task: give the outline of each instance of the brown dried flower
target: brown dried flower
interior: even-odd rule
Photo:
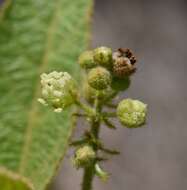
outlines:
[[[113,54],[113,61],[114,59],[113,66],[113,72],[115,76],[120,78],[127,77],[134,73],[136,70],[135,66],[136,60],[135,56],[133,56],[133,54],[130,49],[125,49],[119,48],[118,51]]]

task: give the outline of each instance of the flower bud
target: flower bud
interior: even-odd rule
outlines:
[[[94,61],[93,55],[93,51],[86,51],[82,53],[79,57],[78,62],[82,68],[87,69],[89,69],[95,67],[97,65]]]
[[[112,62],[112,50],[110,48],[106,47],[98,47],[100,48],[96,48],[94,51],[94,58],[95,62],[101,66],[108,68],[111,68]]]
[[[93,88],[86,82],[84,85],[84,89],[83,87],[85,99],[90,103],[91,103],[91,104],[95,102],[93,101],[97,98],[102,102],[109,98],[113,93],[114,92],[113,89],[112,89],[109,87],[105,89],[101,90],[97,90]]]
[[[86,146],[83,146],[77,149],[75,153],[74,160],[73,158],[74,165],[77,167],[75,168],[87,167],[94,162],[94,161],[96,157],[96,155],[92,147],[88,145],[84,145]]]
[[[134,65],[136,61],[135,57],[133,56],[131,51],[128,49],[122,50],[124,49],[119,49],[118,51],[113,54],[113,74],[117,77],[121,78],[130,76],[132,74],[136,71],[135,65]]]
[[[92,69],[91,69],[89,73],[88,74],[88,84],[93,88],[98,90],[102,90],[105,89],[110,86],[111,82],[111,77],[110,72],[106,69],[102,67],[97,67]]]
[[[117,115],[121,123],[125,126],[129,128],[134,128],[142,126],[145,123],[147,111],[147,105],[141,102],[141,101],[129,99],[125,99],[120,102],[117,108]]]
[[[42,98],[38,99],[39,102],[45,105],[49,105],[53,107],[55,112],[60,112],[65,108],[70,105],[73,104],[74,100],[72,93],[75,93],[76,90],[74,81],[70,75],[66,72],[57,72],[55,71],[48,74],[44,73],[41,76],[42,96]]]

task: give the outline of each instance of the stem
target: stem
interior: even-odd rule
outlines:
[[[94,165],[91,166],[84,169],[83,181],[82,186],[82,190],[91,190],[92,188],[92,183],[94,176],[94,171],[95,173],[94,169]]]
[[[89,106],[80,102],[81,101],[76,100],[75,103],[75,104],[83,110],[86,111],[84,112],[90,116],[94,116],[95,114],[95,110],[93,109]]]
[[[104,112],[101,114],[105,117],[117,117],[116,112]]]
[[[95,161],[93,164],[88,167],[85,168],[84,171],[82,187],[82,190],[92,190],[92,184],[95,174]],[[98,139],[99,137],[100,122],[100,118],[97,116],[100,116],[101,112],[101,108],[102,109],[99,103],[98,99],[96,99],[95,102],[95,108],[96,114],[93,118],[92,116],[91,131],[91,132],[95,139]],[[93,148],[96,154],[97,154],[98,147],[94,145],[93,144]]]

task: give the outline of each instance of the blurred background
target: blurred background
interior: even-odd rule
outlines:
[[[130,89],[120,96],[125,97],[137,98],[149,104],[149,115],[146,127],[133,130],[126,129],[119,126],[116,132],[103,128],[101,135],[107,145],[113,148],[118,148],[121,152],[120,156],[114,157],[102,166],[112,174],[108,182],[104,183],[97,179],[94,182],[94,189],[101,190],[165,190],[187,190],[187,184],[187,94],[186,85],[187,81],[186,76],[187,68],[186,64],[187,56],[187,1],[183,0],[95,0],[94,17],[92,31],[93,35],[92,42],[92,47],[104,45],[115,49],[119,47],[127,47],[132,49],[139,60],[137,64],[138,68],[137,72],[132,78],[132,83]],[[82,172],[74,170],[69,158],[72,152],[69,152],[58,174],[49,190],[78,190],[80,185]]]

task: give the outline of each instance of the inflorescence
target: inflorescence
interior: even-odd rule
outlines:
[[[74,116],[81,117],[85,117],[87,121],[89,121],[91,125],[90,129],[87,129],[81,138],[71,143],[72,146],[76,147],[73,162],[76,168],[94,168],[94,174],[98,176],[102,179],[106,179],[109,175],[101,169],[99,163],[100,161],[104,161],[106,159],[99,152],[113,155],[119,153],[118,151],[107,149],[103,144],[99,136],[99,128],[102,123],[111,129],[115,129],[116,127],[111,120],[117,118],[124,127],[131,128],[135,128],[143,126],[146,121],[147,105],[140,101],[128,98],[121,101],[116,106],[113,101],[114,99],[120,92],[127,90],[130,84],[130,76],[135,73],[136,69],[135,65],[136,63],[136,59],[131,50],[119,48],[115,53],[109,47],[100,47],[93,50],[89,50],[82,53],[79,57],[78,62],[81,68],[85,70],[86,78],[83,82],[83,88],[81,92],[78,91],[78,88],[76,83],[72,76],[66,72],[57,72],[55,71],[48,74],[45,73],[41,75],[42,97],[38,99],[40,103],[49,106],[54,109],[55,112],[61,112],[68,107],[74,104],[81,109],[80,113],[74,113]],[[106,111],[103,107],[107,107],[115,111]],[[83,96],[85,100],[83,101]]]

